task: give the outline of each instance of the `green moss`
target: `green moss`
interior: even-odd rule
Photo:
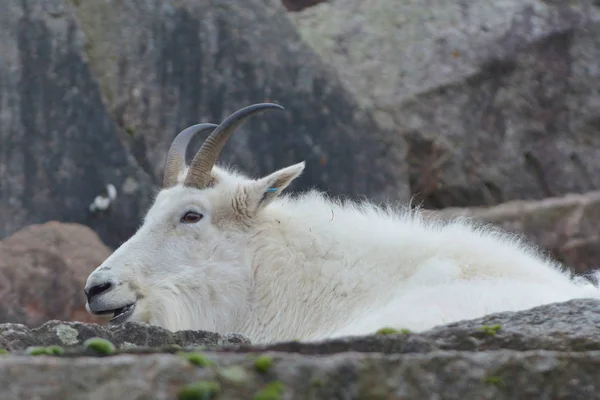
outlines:
[[[31,346],[27,348],[26,347],[25,353],[32,356],[47,355],[53,355],[51,351],[46,347],[42,346]]]
[[[262,355],[258,357],[257,357],[254,362],[254,367],[259,371],[264,373],[268,371],[271,367],[272,366],[274,361],[273,361],[272,357],[266,355]]]
[[[5,355],[10,354],[6,349],[2,348],[0,348],[0,355]]]
[[[177,396],[178,400],[208,400],[214,398],[219,393],[220,389],[220,384],[215,381],[198,381],[193,383],[185,385],[179,390]]]
[[[378,335],[382,335],[399,334],[400,332],[399,330],[389,327],[384,327],[376,331],[377,336]]]
[[[125,129],[126,133],[131,136],[134,136],[136,131],[134,127],[130,126],[126,126]]]
[[[489,376],[484,378],[484,382],[487,384],[493,385],[499,387],[505,387],[505,384],[502,378],[498,376]]]
[[[87,339],[84,343],[84,346],[89,349],[100,355],[108,355],[113,353],[116,349],[113,343],[106,339],[97,337]]]
[[[252,400],[280,400],[285,387],[283,383],[278,381],[273,381],[268,384],[263,388],[258,391],[253,395]]]
[[[52,355],[62,355],[64,352],[63,348],[59,346],[55,345],[52,345],[47,348]]]
[[[486,335],[493,336],[501,329],[501,325],[497,324],[489,326],[488,325],[484,325],[479,328],[479,332],[480,331],[486,334]]]
[[[321,379],[316,378],[311,381],[311,385],[315,387],[321,387],[325,384],[324,383]]]
[[[187,360],[191,363],[197,366],[204,367],[210,366],[212,363],[206,356],[199,352],[179,352],[176,354]]]

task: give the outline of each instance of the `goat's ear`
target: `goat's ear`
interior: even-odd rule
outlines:
[[[248,198],[248,208],[256,212],[265,207],[272,201],[295,179],[302,173],[305,167],[305,162],[302,162],[283,168],[269,175],[254,181],[247,192]]]

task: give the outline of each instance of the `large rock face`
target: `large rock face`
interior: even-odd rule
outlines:
[[[103,105],[96,81],[92,75],[83,56],[85,42],[75,21],[60,1],[28,1],[6,0],[0,8],[0,52],[3,58],[0,67],[0,238],[12,233],[26,225],[53,220],[83,223],[93,228],[110,245],[115,245],[129,236],[135,229],[151,198],[151,181],[122,145],[117,136],[117,126]],[[96,214],[88,210],[97,195],[104,192],[107,184],[113,184],[119,194],[109,213]]]
[[[337,69],[345,85],[365,107],[375,109],[379,123],[396,131],[407,140],[412,193],[428,207],[463,206],[494,204],[513,199],[532,199],[600,189],[600,68],[600,7],[597,1],[488,0],[429,2],[420,0],[367,2],[359,0],[330,0],[289,16],[296,24],[303,38],[329,63]]]
[[[91,325],[52,321],[32,331],[15,324],[0,325],[0,346],[10,346],[12,354],[0,356],[0,397],[7,400],[30,398],[59,399],[115,399],[119,398],[186,399],[414,399],[598,399],[597,383],[600,379],[600,340],[600,301],[579,300],[538,307],[520,312],[499,313],[475,320],[459,322],[418,334],[402,333],[356,337],[310,343],[294,342],[252,347],[242,335],[185,331],[173,334],[154,327],[132,323],[109,329]],[[87,339],[101,337],[115,341],[116,351],[110,355],[84,348]],[[61,356],[25,356],[34,345],[60,345],[64,352]]]
[[[222,154],[221,161],[234,164],[253,175],[261,175],[302,160],[307,162],[305,173],[293,184],[296,189],[314,186],[334,194],[357,196],[366,194],[375,198],[406,198],[408,186],[403,168],[405,147],[389,133],[379,128],[367,113],[362,111],[337,78],[301,40],[282,9],[272,10],[262,0],[234,1],[185,0],[172,3],[161,1],[108,1],[82,0],[74,9],[77,21],[85,35],[86,56],[108,108],[124,132],[123,138],[130,144],[134,155],[158,183],[162,178],[164,160],[171,141],[180,129],[202,121],[217,123],[235,110],[252,103],[268,101],[282,104],[287,112],[270,112],[251,118],[232,138]],[[195,150],[203,138],[198,138],[191,147]]]
[[[406,198],[409,192],[403,166],[404,146],[380,130],[368,114],[360,111],[353,98],[303,42],[282,9],[273,13],[262,1],[153,1],[39,0],[26,1],[4,0],[0,12],[0,174],[0,238],[28,224],[56,220],[81,223],[92,227],[106,244],[114,248],[134,232],[151,201],[155,187],[161,180],[165,156],[172,139],[180,129],[199,122],[218,122],[237,109],[254,102],[272,101],[282,104],[288,112],[272,112],[254,118],[237,133],[226,148],[221,161],[233,163],[252,174],[267,174],[275,169],[305,159],[308,166],[295,187],[317,186],[334,194],[370,195],[376,198]],[[118,196],[109,210],[93,214],[88,208],[97,195],[104,193],[107,183],[115,186]]]
[[[88,275],[110,255],[111,251],[99,239],[96,233],[86,226],[52,221],[41,225],[31,225],[0,241],[0,323],[18,323],[30,326],[37,326],[51,319],[104,323],[106,319],[95,317],[85,311],[86,298],[83,292],[83,288]]]

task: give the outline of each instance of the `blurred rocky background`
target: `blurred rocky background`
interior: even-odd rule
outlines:
[[[82,289],[86,276],[135,231],[160,185],[166,152],[174,136],[185,127],[200,122],[217,123],[233,111],[251,103],[268,101],[283,105],[287,111],[250,119],[229,142],[221,159],[257,176],[305,159],[308,167],[291,190],[315,187],[336,196],[421,204],[434,216],[468,215],[522,234],[579,273],[600,266],[600,5],[598,1],[485,0],[451,1],[269,0],[3,0],[0,5],[0,321],[37,326],[51,319],[104,323],[86,314]],[[98,207],[97,196],[110,198],[108,207]]]

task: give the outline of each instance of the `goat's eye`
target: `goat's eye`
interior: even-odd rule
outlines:
[[[183,223],[195,223],[199,221],[203,218],[203,215],[199,213],[191,211],[188,211],[182,216],[181,221]]]

